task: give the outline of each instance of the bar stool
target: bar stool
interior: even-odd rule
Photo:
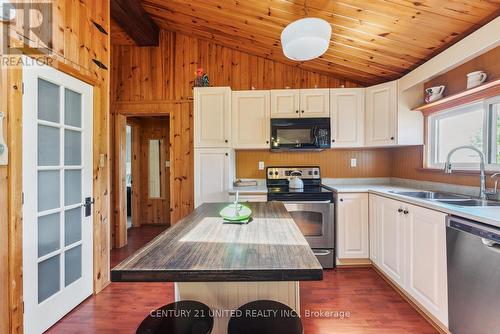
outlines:
[[[196,301],[185,300],[172,303],[164,306],[152,312],[142,321],[135,334],[208,334],[212,332],[214,321],[210,308],[206,305]]]
[[[296,334],[303,334],[303,327],[300,318],[296,312],[286,305],[275,301],[267,300],[261,300],[248,303],[240,307],[235,314],[229,321],[228,328],[228,334],[275,334],[279,333]]]

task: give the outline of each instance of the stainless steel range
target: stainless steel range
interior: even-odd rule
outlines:
[[[316,256],[324,268],[334,268],[335,264],[335,240],[334,235],[335,217],[334,194],[332,190],[322,185],[320,171],[320,167],[268,167],[266,171],[266,180],[268,191],[267,197],[268,201],[282,201],[290,214],[293,218],[314,252]],[[299,177],[303,182],[296,182]]]

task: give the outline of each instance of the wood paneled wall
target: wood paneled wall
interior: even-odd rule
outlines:
[[[392,148],[392,176],[394,177],[418,180],[423,181],[429,181],[479,187],[479,172],[469,172],[457,171],[451,174],[447,174],[440,170],[423,168],[423,162],[424,146],[411,146],[411,147]],[[493,184],[489,178],[486,179],[489,187],[493,186]]]
[[[488,77],[486,82],[494,81],[500,78],[500,68],[499,64],[500,54],[500,46],[495,48],[461,65],[455,68],[432,79],[424,84],[424,88],[442,85],[446,86],[444,94],[446,97],[466,90],[467,79],[466,75],[471,72],[478,71],[483,71],[487,73]]]
[[[96,59],[109,66],[110,35],[100,33],[93,22],[98,23],[109,32],[109,1],[92,0],[84,1],[53,0],[52,5],[52,22],[53,26],[51,66],[88,83],[94,86],[94,167],[94,196],[95,200],[94,213],[94,289],[97,293],[109,283],[109,173],[109,72],[98,67],[91,59]],[[0,309],[0,333],[23,333],[22,243],[22,68],[2,66],[0,106],[7,115],[7,127],[6,138],[9,148],[9,163],[7,167],[0,167],[0,269],[1,296]],[[23,1],[25,8],[39,9],[38,1]],[[22,21],[17,17],[13,30],[22,31]],[[47,15],[31,15],[32,20],[43,19]],[[8,257],[5,256],[5,244],[8,244]],[[16,37],[17,42],[11,41],[12,45],[20,45]],[[31,21],[31,26],[35,26],[35,22]],[[20,16],[24,11],[17,11]]]
[[[305,70],[295,66],[287,65],[221,46],[210,41],[163,30],[160,35],[160,45],[156,47],[139,47],[131,45],[112,45],[112,59],[111,100],[116,102],[112,107],[113,112],[132,116],[143,115],[170,115],[171,161],[171,224],[191,212],[193,208],[193,151],[192,89],[196,69],[200,67],[209,75],[211,86],[230,86],[233,90],[258,89],[298,88],[357,87],[359,85],[326,75]],[[124,39],[119,37],[116,43]]]
[[[265,171],[258,171],[258,161],[264,161],[266,166],[305,166],[316,165],[321,167],[322,177],[329,178],[353,178],[376,177],[391,177],[392,162],[391,149],[336,149],[317,152],[302,152],[278,153],[267,150],[238,150],[236,153],[236,174],[238,178],[265,178]],[[351,158],[357,158],[357,167],[351,167]]]
[[[8,198],[9,194],[8,189],[9,182],[8,175],[8,167],[0,166],[0,333],[9,333],[10,324],[9,323],[10,310],[9,305],[10,296],[9,279],[9,230],[10,224]],[[0,62],[0,111],[6,113],[7,111],[8,103],[6,98],[8,94],[7,69]],[[9,134],[8,129],[7,119],[4,119],[3,130],[4,136],[7,140]],[[2,36],[0,36],[0,43],[2,40]]]
[[[234,90],[256,89],[289,88],[317,88],[339,87],[343,85],[347,87],[357,87],[358,85],[326,75],[304,70],[295,66],[286,65],[221,46],[211,42],[163,30],[160,35],[160,47],[141,47],[126,45],[114,45],[112,52],[113,75],[112,86],[117,101],[181,100],[192,98],[192,89],[196,69],[200,67],[204,69],[209,77],[211,86],[230,86]]]

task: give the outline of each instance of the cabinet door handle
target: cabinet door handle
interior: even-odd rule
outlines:
[[[300,111],[303,113],[304,113],[304,110]]]
[[[398,211],[398,213],[402,213],[403,211],[404,210],[400,208],[396,211]]]
[[[296,110],[296,113],[299,113],[299,110]]]
[[[403,212],[406,216],[409,212],[408,210],[404,210]]]
[[[335,139],[332,139],[332,142],[335,142]]]
[[[342,202],[345,200],[341,199],[339,200]]]
[[[394,139],[393,135],[390,139],[393,140],[394,140]]]
[[[228,153],[225,153],[225,156],[228,156]]]
[[[266,144],[269,144],[269,141],[266,141]]]
[[[228,143],[228,140],[226,138],[225,143]]]

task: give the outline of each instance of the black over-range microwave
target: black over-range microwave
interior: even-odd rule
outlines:
[[[294,118],[292,119],[271,119],[271,132],[270,145],[271,150],[321,150],[331,148],[330,118]]]

